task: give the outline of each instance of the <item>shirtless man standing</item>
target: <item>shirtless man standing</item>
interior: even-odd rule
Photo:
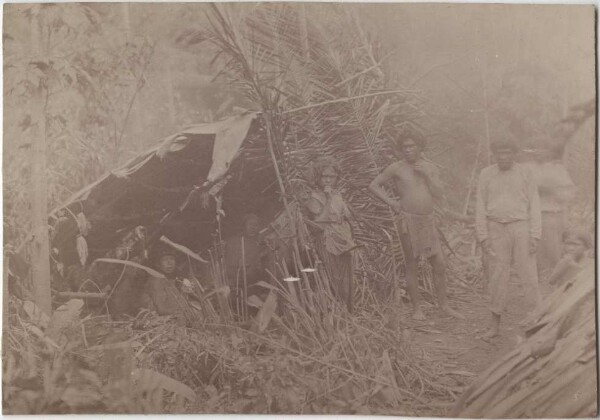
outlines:
[[[372,181],[369,187],[370,191],[392,208],[397,217],[400,239],[405,259],[407,286],[413,307],[413,319],[422,320],[426,317],[421,309],[418,289],[417,262],[419,257],[425,257],[431,264],[439,307],[447,314],[460,319],[465,318],[448,306],[446,294],[446,272],[444,259],[434,217],[434,201],[443,198],[438,171],[434,165],[422,159],[421,154],[425,146],[425,138],[420,134],[412,130],[403,135],[396,143],[405,158],[390,165]],[[399,201],[389,196],[382,187],[390,180],[401,200]]]

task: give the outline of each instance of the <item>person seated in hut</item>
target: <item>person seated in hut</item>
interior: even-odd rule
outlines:
[[[192,292],[192,286],[190,281],[177,275],[176,254],[172,248],[165,246],[159,246],[156,254],[158,258],[156,266],[159,272],[164,275],[164,279],[153,276],[148,276],[144,297],[144,306],[148,309],[156,311],[159,315],[174,315],[180,324],[185,325],[187,321],[186,316],[186,310],[189,309],[189,305],[184,295]]]
[[[589,257],[588,253],[592,246],[592,240],[590,235],[586,231],[575,229],[571,229],[564,232],[562,236],[562,241],[563,255],[556,265],[549,278],[549,284],[556,286],[560,286],[574,277],[585,265]]]
[[[315,244],[320,257],[323,261],[334,293],[346,306],[349,312],[353,312],[353,272],[352,251],[356,246],[353,238],[351,226],[349,222],[351,214],[340,192],[336,189],[340,176],[340,169],[334,160],[329,158],[321,158],[313,164],[313,181],[316,188],[311,192],[305,203],[314,224],[319,227],[316,233]]]
[[[256,214],[248,213],[243,218],[243,231],[225,241],[225,268],[227,279],[231,292],[231,297],[233,309],[241,315],[243,305],[252,294],[260,295],[261,289],[255,286],[257,282],[264,280],[265,275],[264,268],[264,247],[259,237],[260,223],[260,219]]]

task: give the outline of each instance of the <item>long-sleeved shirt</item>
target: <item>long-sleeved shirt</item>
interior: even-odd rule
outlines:
[[[505,171],[499,169],[496,164],[483,169],[480,175],[478,187],[476,211],[476,231],[478,239],[482,241],[488,238],[487,224],[488,220],[503,223],[508,223],[521,220],[529,220],[529,228],[531,237],[539,239],[541,235],[541,215],[539,194],[535,178],[530,170],[521,164],[515,163],[511,168]]]

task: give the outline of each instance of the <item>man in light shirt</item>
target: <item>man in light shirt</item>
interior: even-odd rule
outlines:
[[[492,151],[497,163],[482,170],[479,180],[476,211],[476,233],[489,262],[489,277],[490,309],[492,313],[492,326],[483,338],[488,339],[498,336],[501,316],[506,306],[510,274],[510,270],[513,264],[519,277],[529,288],[529,294],[537,307],[541,302],[535,256],[541,234],[541,216],[539,196],[536,181],[531,171],[525,166],[515,162],[517,148],[514,142],[507,140],[492,143]]]
[[[551,272],[562,255],[562,236],[566,227],[566,209],[569,202],[573,200],[576,192],[576,188],[560,158],[562,154],[559,146],[546,145],[538,147],[535,151],[535,160],[530,164],[538,187],[542,221],[542,235],[537,260],[538,274]]]

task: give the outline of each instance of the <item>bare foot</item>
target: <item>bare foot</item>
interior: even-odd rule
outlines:
[[[426,319],[425,315],[424,314],[420,308],[414,310],[412,317],[413,320],[419,320],[421,321]]]
[[[462,314],[454,310],[447,305],[441,307],[441,310],[448,315],[455,318],[459,319],[464,320],[465,318]]]

